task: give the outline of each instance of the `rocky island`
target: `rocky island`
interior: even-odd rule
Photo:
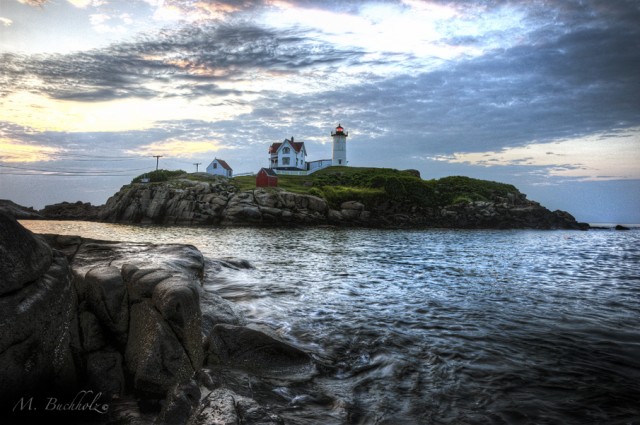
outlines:
[[[171,172],[163,170],[148,174],[150,181],[144,183],[140,177],[123,187],[102,206],[96,207],[79,202],[58,204],[46,207],[38,213],[46,219],[94,220],[117,223],[144,223],[180,225],[208,225],[315,226],[322,225],[393,228],[538,229],[587,229],[589,224],[577,222],[568,212],[550,210],[531,200],[512,185],[457,176],[433,180],[422,180],[418,171],[374,168],[330,167],[306,176],[279,176],[279,187],[256,187],[254,176],[244,176],[231,179],[200,173]]]

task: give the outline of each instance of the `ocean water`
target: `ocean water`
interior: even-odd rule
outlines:
[[[249,260],[256,268],[245,270],[224,269],[219,273],[207,273],[205,287],[238,304],[253,327],[264,329],[312,353],[320,365],[316,376],[302,381],[284,379],[256,380],[241,374],[227,376],[242,391],[275,410],[291,424],[640,424],[640,230],[532,231],[383,230],[318,228],[288,229],[135,226],[80,222],[23,221],[24,226],[41,233],[75,234],[100,239],[193,244],[209,258],[235,257]]]

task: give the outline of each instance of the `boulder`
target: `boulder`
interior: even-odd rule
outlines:
[[[47,219],[58,220],[80,220],[89,221],[96,220],[99,216],[101,207],[91,205],[93,204],[86,202],[78,201],[74,203],[66,202],[50,205],[46,205],[43,210],[38,211],[40,215]]]
[[[18,402],[18,397],[26,394],[36,396],[46,390],[52,395],[75,387],[77,378],[73,352],[70,347],[75,330],[74,321],[77,309],[76,296],[71,282],[67,259],[64,254],[52,250],[39,238],[24,228],[12,218],[0,212],[0,275],[2,279],[0,298],[0,383],[0,404]]]
[[[86,290],[86,300],[90,311],[99,319],[101,327],[109,331],[116,339],[118,344],[122,346],[126,344],[129,322],[128,296],[121,272],[119,268],[112,266],[98,266],[89,270],[85,276],[84,283]]]
[[[206,396],[197,412],[189,423],[189,425],[209,425],[213,424],[226,425],[238,424],[249,425],[284,425],[283,418],[269,412],[257,404],[254,400],[247,397],[240,396],[231,390],[226,388],[217,388]]]
[[[89,353],[99,350],[105,347],[107,343],[107,340],[98,319],[95,314],[89,311],[81,311],[79,315],[80,338],[82,342],[82,351]]]
[[[157,285],[173,275],[163,270],[147,269],[142,269],[130,264],[125,264],[122,269],[122,274],[127,286],[128,294],[131,305],[132,304],[142,301],[143,298],[151,298],[154,290]]]
[[[144,300],[131,306],[131,324],[125,354],[125,360],[126,370],[132,375],[134,389],[141,394],[153,397],[164,397],[168,389],[177,383],[190,378],[201,365],[197,365],[197,359],[192,363],[188,350],[174,333],[171,327],[154,307],[150,300]]]
[[[212,364],[222,364],[249,370],[258,374],[266,376],[283,373],[293,374],[297,373],[308,374],[313,373],[314,366],[310,356],[298,348],[278,340],[259,331],[246,327],[223,324],[214,326],[204,344],[208,354],[207,361]]]
[[[365,206],[362,203],[354,201],[348,201],[342,203],[340,212],[342,217],[347,220],[356,220],[360,218],[361,214],[364,210]]]
[[[339,224],[343,222],[344,218],[340,211],[330,209],[327,217],[329,222],[333,224]]]
[[[25,219],[43,219],[43,217],[35,210],[31,207],[25,207],[8,200],[0,200],[0,212],[1,212],[16,219],[24,220]]]
[[[279,208],[283,205],[281,200],[279,198],[277,192],[267,191],[263,189],[257,189],[253,192],[256,203],[261,207],[272,208]]]
[[[126,386],[123,365],[123,359],[121,353],[112,349],[90,353],[86,357],[86,368],[85,372],[88,386],[93,390],[101,393],[109,399],[119,398],[125,394]]]
[[[168,244],[159,245],[147,243],[117,242],[78,238],[76,247],[64,246],[66,250],[75,252],[72,257],[72,268],[74,275],[83,278],[91,269],[101,266],[111,266],[131,271],[123,266],[128,264],[139,269],[145,269],[150,272],[159,271],[188,280],[198,281],[202,279],[204,267],[204,258],[199,250],[192,245]],[[54,248],[58,248],[59,238],[53,237],[47,237]]]
[[[202,322],[199,293],[199,287],[191,282],[176,278],[169,278],[157,285],[154,290],[152,297],[153,306],[161,314],[162,318],[168,325],[186,352],[192,367],[197,372],[202,366],[203,362],[202,335],[201,337]]]
[[[205,289],[202,292],[200,298],[200,305],[202,313],[202,335],[206,337],[210,334],[214,327],[219,324],[226,324],[240,326],[246,324],[246,320],[240,310],[232,303],[226,300],[214,293]]]
[[[156,421],[157,425],[183,425],[187,424],[192,416],[198,408],[200,403],[201,393],[198,383],[193,378],[189,380],[175,384],[169,391],[165,400],[161,411]],[[212,424],[216,422],[208,422]]]
[[[53,254],[49,246],[40,238],[24,228],[12,217],[0,212],[0,235],[3,241],[0,245],[0,271],[2,278],[0,282],[0,296],[18,290],[40,278],[51,267]]]
[[[125,365],[134,377],[134,387],[143,392],[155,394],[163,394],[174,384],[188,378],[202,367],[203,360],[202,337],[201,333],[202,321],[199,300],[199,285],[196,281],[182,277],[174,277],[165,272],[141,269],[131,265],[124,265],[122,272],[130,293],[130,320],[129,333],[125,353]]]

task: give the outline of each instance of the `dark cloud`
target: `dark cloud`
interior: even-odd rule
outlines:
[[[506,147],[640,125],[640,27],[632,24],[640,21],[639,2],[572,1],[560,2],[498,1],[474,2],[488,8],[517,4],[530,11],[526,19],[549,22],[510,49],[488,51],[482,56],[449,64],[429,73],[413,67],[414,73],[390,78],[373,77],[367,82],[302,96],[284,92],[262,92],[261,97],[251,103],[252,112],[230,121],[214,123],[184,122],[172,131],[192,138],[198,132],[224,132],[230,142],[239,146],[259,144],[289,136],[318,137],[340,122],[355,130],[353,134],[390,158],[403,156],[409,151],[418,156],[443,154],[465,151],[497,150]],[[331,45],[319,43],[300,30],[275,31],[246,22],[182,28],[102,50],[64,56],[23,57],[5,54],[0,66],[8,83],[2,87],[20,88],[23,76],[35,75],[47,82],[45,94],[58,98],[92,101],[134,96],[147,97],[169,95],[142,87],[147,81],[169,82],[181,96],[230,95],[241,96],[243,92],[220,88],[222,81],[249,79],[251,71],[258,70],[294,75],[298,72],[323,66],[332,69],[363,62],[364,52],[341,50]],[[482,38],[458,38],[457,44],[483,44]],[[412,57],[388,55],[386,61],[402,63],[411,61]],[[326,2],[307,2],[307,5],[334,7]],[[444,2],[462,7],[463,2]]]
[[[303,137],[316,137],[339,121],[353,129],[360,141],[366,141],[379,156],[400,161],[410,152],[416,156],[489,150],[591,134],[621,128],[640,126],[640,26],[619,25],[597,18],[584,25],[586,11],[576,8],[562,12],[581,15],[572,30],[544,41],[544,34],[535,35],[536,44],[522,44],[506,50],[491,51],[480,57],[447,66],[436,71],[372,81],[308,96],[275,94],[254,103],[252,114],[242,117],[243,123],[256,122],[257,131],[268,134],[262,127],[285,121]],[[311,115],[320,126],[311,126],[306,122]],[[637,6],[626,3],[628,15],[633,13]],[[617,16],[624,14],[622,10],[608,12]],[[373,159],[372,154],[364,152],[365,156]]]
[[[131,97],[147,98],[167,95],[144,87],[144,83],[157,82],[176,84],[182,89],[181,96],[198,96],[204,93],[224,95],[229,91],[218,89],[214,81],[235,81],[252,78],[248,74],[255,71],[295,73],[305,69],[336,65],[358,58],[365,53],[354,50],[344,50],[307,38],[304,32],[297,30],[276,32],[248,23],[234,24],[219,24],[202,27],[185,27],[177,31],[165,31],[134,42],[114,45],[106,49],[63,55],[38,55],[30,56],[6,53],[0,57],[0,69],[2,76],[2,96],[18,90],[39,90],[52,98],[94,101]],[[44,87],[35,89],[27,84],[31,77],[38,77],[45,82]],[[205,86],[197,81],[210,83]]]

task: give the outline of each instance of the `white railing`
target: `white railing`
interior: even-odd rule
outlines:
[[[290,175],[301,176],[308,175],[308,171],[304,170],[283,170],[273,169],[274,172],[279,175]]]

